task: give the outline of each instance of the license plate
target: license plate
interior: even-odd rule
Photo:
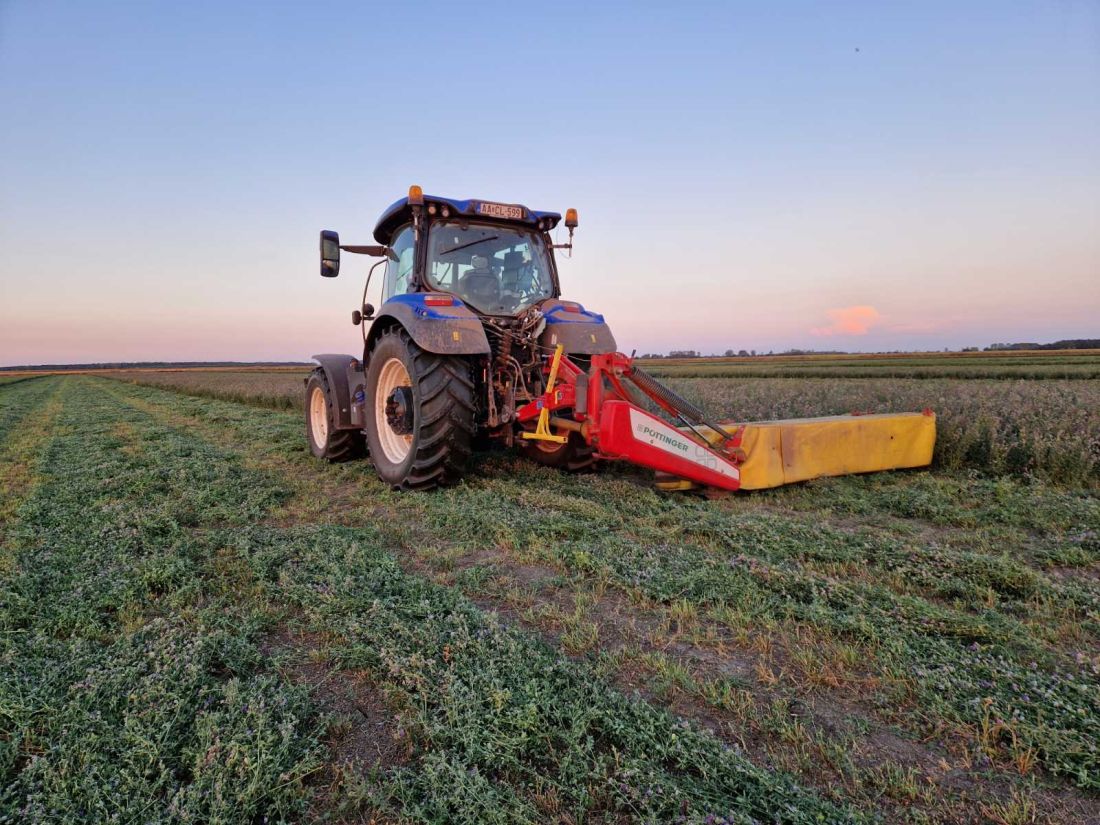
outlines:
[[[478,207],[478,214],[499,218],[517,220],[522,220],[524,217],[524,211],[523,207],[497,203],[481,202]]]

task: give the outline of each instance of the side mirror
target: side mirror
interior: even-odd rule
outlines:
[[[359,310],[354,310],[352,313],[352,323],[357,326],[361,324],[362,320],[362,316]]]
[[[335,277],[339,274],[340,260],[340,248],[338,232],[323,229],[320,234],[320,248],[321,266],[320,273],[322,277]]]

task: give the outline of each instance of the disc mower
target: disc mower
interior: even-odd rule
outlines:
[[[457,481],[475,445],[495,441],[518,449],[537,462],[570,471],[588,469],[598,460],[623,460],[656,470],[660,489],[759,489],[824,476],[929,465],[935,438],[935,417],[931,412],[876,415],[851,415],[754,423],[717,421],[658,381],[619,351],[604,316],[561,298],[555,250],[572,251],[578,212],[566,210],[567,243],[555,244],[550,233],[563,221],[560,213],[537,211],[518,204],[428,196],[414,186],[384,212],[374,228],[375,245],[342,245],[336,232],[320,232],[321,276],[338,276],[341,251],[377,257],[366,278],[362,306],[351,314],[363,334],[363,356],[322,354],[306,383],[305,429],[312,454],[335,462],[368,455],[382,481],[403,489],[424,489]],[[382,268],[382,302],[378,311],[366,300],[371,278]]]

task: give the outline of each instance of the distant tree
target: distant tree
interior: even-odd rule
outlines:
[[[1095,349],[1100,348],[1100,339],[1065,339],[1046,344],[1040,344],[1032,342],[1010,343],[995,343],[985,347],[985,351],[1046,350],[1075,349]]]
[[[733,357],[735,353],[732,349],[727,349],[724,354],[725,357]]]
[[[1042,345],[1041,349],[1100,349],[1100,339],[1064,339],[1046,345]]]
[[[749,353],[747,350],[741,349],[738,353],[738,357],[749,357]]]

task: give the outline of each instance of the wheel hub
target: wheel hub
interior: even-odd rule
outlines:
[[[413,402],[411,386],[400,386],[394,388],[388,396],[385,403],[385,413],[387,424],[394,433],[400,435],[407,435],[412,433],[413,427]]]

